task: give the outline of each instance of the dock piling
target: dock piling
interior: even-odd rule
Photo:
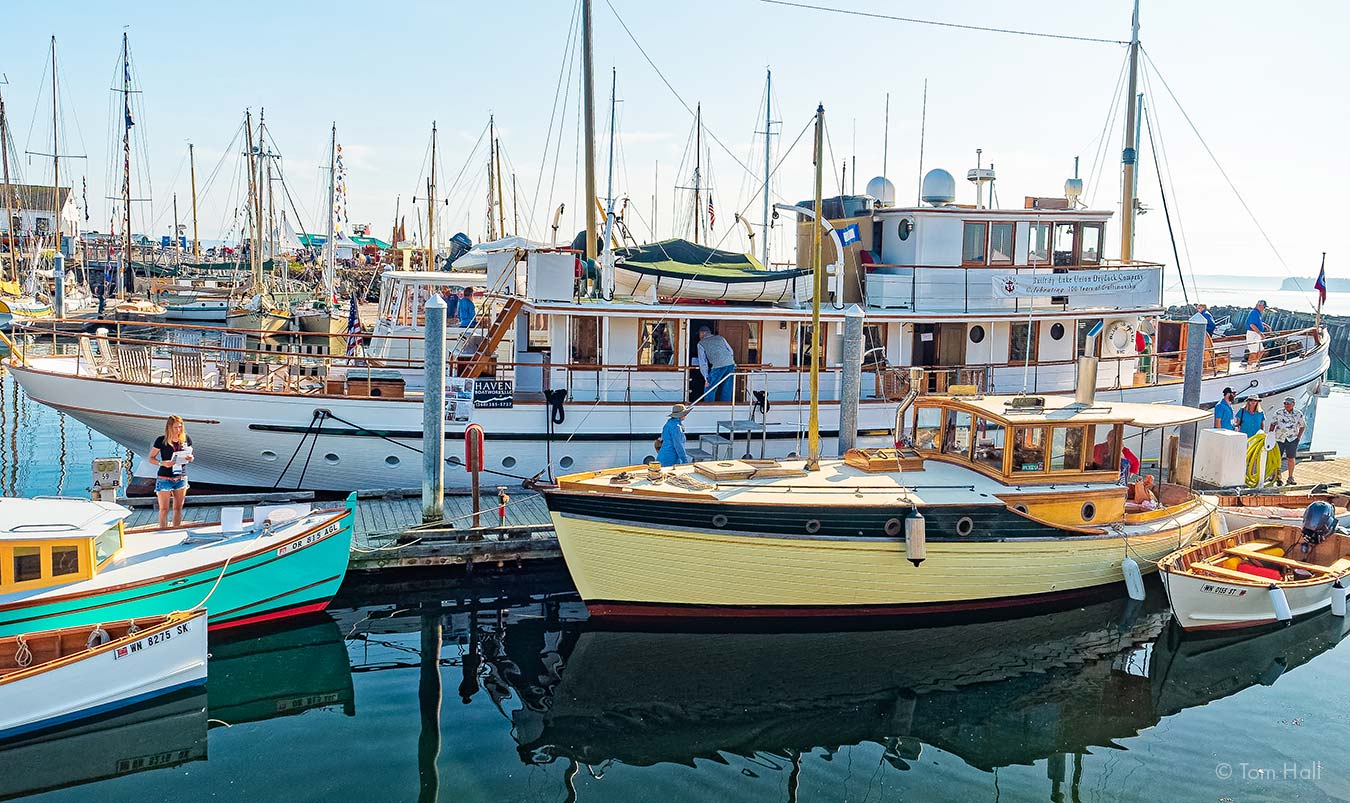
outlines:
[[[1189,407],[1198,407],[1201,402],[1201,382],[1203,374],[1206,338],[1206,320],[1198,312],[1187,321],[1187,343],[1184,367],[1182,404]],[[1198,424],[1183,424],[1179,430],[1179,441],[1175,462],[1172,468],[1172,479],[1174,483],[1185,485],[1191,484],[1196,436]]]
[[[856,304],[852,304],[844,313],[843,352],[843,367],[839,421],[838,450],[840,456],[856,446],[858,410],[861,393],[861,366],[863,357],[865,312]]]
[[[426,304],[424,326],[424,351],[425,389],[423,399],[423,456],[422,513],[424,523],[443,519],[444,497],[444,445],[446,402],[445,397],[446,353],[445,349],[446,303],[439,295],[433,295]]]
[[[56,319],[64,318],[65,286],[65,258],[58,243],[56,252],[53,259],[53,280],[54,284],[53,301],[53,314]]]

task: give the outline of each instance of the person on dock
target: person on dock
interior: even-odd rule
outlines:
[[[1265,417],[1260,407],[1260,398],[1253,395],[1246,398],[1244,406],[1236,414],[1234,422],[1238,430],[1244,433],[1249,439],[1264,430],[1265,422]]]
[[[1265,300],[1259,300],[1246,319],[1245,335],[1247,346],[1249,367],[1256,367],[1259,363],[1264,351],[1263,343],[1264,334],[1271,331],[1269,326],[1264,323],[1262,316],[1267,306]]]
[[[1224,387],[1222,393],[1222,398],[1214,407],[1214,429],[1233,431],[1235,412],[1232,405],[1236,398],[1235,391],[1230,387]]]
[[[732,377],[736,368],[734,352],[727,340],[721,336],[713,333],[708,325],[699,326],[696,362],[710,390],[705,392],[709,401],[728,402],[733,400],[734,381]]]
[[[663,467],[685,464],[690,462],[685,446],[685,433],[683,427],[683,420],[691,408],[683,404],[675,404],[672,409],[659,437],[660,445],[658,453],[658,460]]]
[[[1197,303],[1197,313],[1201,315],[1205,320],[1206,334],[1212,337],[1217,329],[1217,324],[1213,316],[1208,310],[1207,304],[1203,303]]]
[[[186,465],[194,459],[191,452],[192,440],[186,433],[183,419],[176,414],[166,420],[165,433],[155,440],[149,455],[149,462],[158,467],[155,488],[157,500],[159,529],[167,529],[169,508],[173,508],[173,527],[181,527],[184,501],[189,486],[186,476]]]
[[[1293,473],[1298,446],[1306,428],[1306,422],[1303,413],[1296,409],[1294,396],[1284,397],[1282,408],[1273,415],[1269,430],[1274,438],[1286,468],[1285,485],[1294,485]],[[1281,484],[1278,476],[1274,483]]]
[[[473,287],[465,287],[456,307],[459,328],[474,328],[477,324],[477,314],[475,302],[475,291]]]

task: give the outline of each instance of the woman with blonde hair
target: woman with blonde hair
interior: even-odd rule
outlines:
[[[186,476],[186,465],[193,460],[191,439],[186,433],[183,419],[175,414],[166,420],[165,434],[154,441],[148,460],[158,467],[155,488],[158,506],[159,529],[168,528],[168,513],[171,505],[174,513],[173,527],[181,526],[184,501],[189,486]]]

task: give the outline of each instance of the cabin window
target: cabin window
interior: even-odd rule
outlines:
[[[541,313],[527,313],[528,327],[528,336],[527,351],[539,351],[548,349],[551,344],[549,315]]]
[[[1053,254],[1053,265],[1058,266],[1072,266],[1076,264],[1076,245],[1078,225],[1074,223],[1064,222],[1055,224],[1054,229]]]
[[[794,348],[791,359],[791,366],[795,368],[809,367],[809,355],[812,348],[811,325],[803,323],[794,323]],[[820,368],[824,369],[827,350],[825,341],[829,331],[822,324],[821,341],[820,345],[821,351],[818,361]]]
[[[115,554],[122,546],[122,534],[120,525],[114,525],[95,539],[95,563],[100,565]]]
[[[942,413],[941,408],[931,407],[919,407],[916,413],[914,436],[914,444],[917,449],[926,450],[936,450],[941,429]]]
[[[1093,327],[1102,322],[1100,318],[1078,320],[1076,326],[1077,354],[1086,354],[1086,347],[1089,337],[1089,333]],[[1100,356],[1102,351],[1099,348],[1096,353]]]
[[[570,362],[579,365],[600,365],[603,359],[601,337],[601,325],[599,317],[587,316],[570,316]]]
[[[1103,224],[1084,224],[1081,229],[1080,263],[1085,264],[1099,264],[1101,260],[1101,251],[1103,235]]]
[[[864,324],[864,334],[862,364],[864,368],[876,368],[886,364],[886,342],[887,324]]]
[[[79,561],[80,548],[73,546],[54,546],[51,551],[52,571],[52,576],[60,576],[80,573]]]
[[[990,224],[989,245],[989,263],[994,264],[1011,264],[1014,259],[1014,236],[1015,224],[1011,222],[996,222]]]
[[[946,425],[942,450],[942,454],[958,455],[969,459],[971,448],[971,439],[973,416],[968,412],[948,409],[946,413]]]
[[[986,248],[987,224],[983,223],[965,222],[963,233],[963,246],[962,259],[964,265],[983,265],[986,261]]]
[[[1050,456],[1050,471],[1079,471],[1083,468],[1084,450],[1084,430],[1080,427],[1056,427],[1052,429]]]
[[[675,343],[677,339],[678,323],[671,321],[644,319],[639,322],[638,365],[663,367],[676,365],[676,356]]]
[[[1046,433],[1044,427],[1019,427],[1014,429],[1012,473],[1029,473],[1044,472],[1046,465]]]
[[[1041,264],[1048,263],[1050,259],[1050,224],[1046,223],[1032,222],[1029,227],[1028,264]]]
[[[974,451],[974,461],[1001,473],[1003,469],[1004,441],[1004,428],[1002,424],[982,418],[978,418],[976,424]]]
[[[1009,363],[1023,363],[1029,360],[1033,362],[1037,360],[1037,340],[1039,322],[1015,322],[1010,325],[1009,358]]]
[[[1118,427],[1111,425],[1095,425],[1088,428],[1089,438],[1093,444],[1089,462],[1087,466],[1087,470],[1112,471],[1118,471],[1120,466],[1120,452],[1121,448],[1120,431]]]
[[[13,548],[12,559],[13,567],[12,574],[14,582],[19,583],[37,580],[41,578],[41,549],[37,547],[20,547]]]

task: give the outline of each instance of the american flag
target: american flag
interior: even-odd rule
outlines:
[[[362,338],[361,326],[358,313],[357,299],[354,293],[350,300],[350,307],[347,326],[347,339],[346,354],[350,356],[355,354],[361,345]]]
[[[707,208],[708,224],[710,230],[715,226],[715,212],[713,198],[709,192]]]

